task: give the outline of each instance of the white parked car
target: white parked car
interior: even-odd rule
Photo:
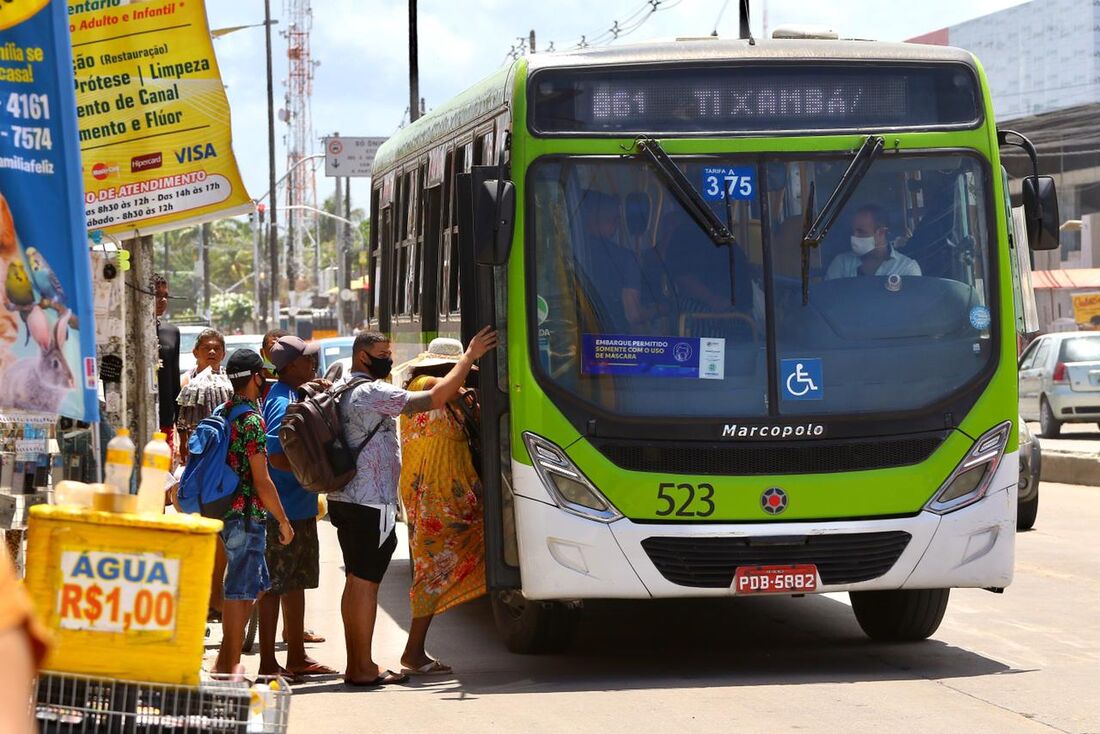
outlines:
[[[1023,419],[1040,422],[1040,435],[1049,438],[1058,437],[1064,422],[1100,422],[1100,332],[1062,332],[1042,335],[1029,345],[1021,357],[1018,371],[1020,410]]]

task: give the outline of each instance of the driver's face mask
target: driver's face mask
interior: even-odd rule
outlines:
[[[858,256],[863,256],[871,252],[875,246],[875,236],[866,236],[862,237],[853,235],[851,238],[851,247],[853,252]]]

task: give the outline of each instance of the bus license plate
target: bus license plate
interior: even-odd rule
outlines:
[[[742,566],[738,568],[733,581],[733,592],[738,595],[778,593],[803,593],[816,591],[818,576],[816,566],[812,564],[800,564],[798,565],[766,566]]]

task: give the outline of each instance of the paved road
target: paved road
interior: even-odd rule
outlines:
[[[1040,438],[1040,446],[1045,450],[1070,453],[1091,454],[1100,457],[1100,426],[1096,423],[1063,424],[1061,435],[1058,439]],[[1039,426],[1037,422],[1029,422],[1028,424],[1034,435],[1038,436]]]
[[[409,687],[350,692],[333,679],[294,688],[290,732],[544,731],[549,732],[689,731],[930,732],[1100,732],[1100,631],[1096,610],[1100,603],[1100,488],[1046,484],[1036,530],[1018,535],[1017,580],[1002,596],[979,590],[954,591],[943,626],[931,641],[907,645],[872,644],[861,635],[843,595],[699,602],[588,604],[575,647],[569,654],[552,657],[521,657],[508,654],[494,634],[488,603],[475,602],[441,616],[433,630],[431,651],[456,667],[454,679],[422,679]],[[330,639],[312,651],[323,662],[342,667],[344,659],[338,608],[342,576],[334,535],[326,522],[322,527],[322,587],[308,596],[308,622]],[[396,667],[408,623],[407,560],[396,560],[383,586],[377,645],[380,662]],[[254,671],[257,658],[249,655],[245,663]]]

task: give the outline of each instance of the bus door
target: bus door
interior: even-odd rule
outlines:
[[[497,181],[508,171],[503,166],[473,166],[469,173],[458,174],[455,181],[459,219],[459,285],[461,297],[461,332],[464,345],[484,326],[492,325],[499,331],[500,345],[481,359],[476,381],[480,402],[481,475],[485,530],[485,557],[487,585],[490,592],[521,588],[516,540],[511,481],[511,444],[507,360],[507,246],[494,247],[490,241],[495,231],[500,233],[500,241],[511,240],[514,194],[510,205],[496,206],[487,199],[486,193],[511,192],[511,184],[497,186]],[[507,218],[507,226],[494,228],[492,222]]]

